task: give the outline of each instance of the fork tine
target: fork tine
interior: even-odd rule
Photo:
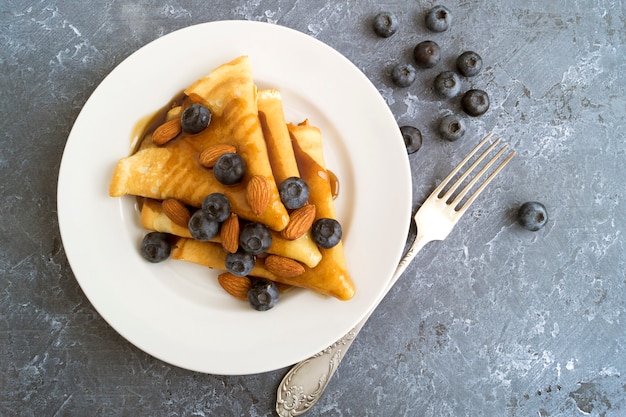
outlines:
[[[459,193],[450,204],[451,206],[456,207],[463,198],[468,192],[478,181],[482,176],[502,155],[507,149],[509,145],[504,145],[485,165],[472,179]],[[490,152],[492,151],[493,145],[482,154],[480,159],[476,162],[478,162]],[[499,140],[493,144],[499,143]],[[471,167],[468,171],[472,171]],[[474,164],[473,166],[478,164]]]
[[[446,202],[451,199],[453,195],[463,182],[485,158],[499,143],[501,139],[498,139],[491,144],[464,172],[454,183],[448,190],[441,198]],[[466,193],[467,191],[465,188],[464,190]]]
[[[435,189],[432,194],[434,196],[440,197],[440,194],[443,190],[449,183],[452,179],[459,171],[474,155],[493,135],[493,131],[483,138],[480,143],[475,146],[472,150],[448,175]]]
[[[512,151],[497,167],[486,179],[457,211],[459,216],[463,214],[473,202],[489,184],[495,177],[508,163],[515,155],[515,151]],[[486,171],[504,152],[509,147],[505,145],[489,162],[476,176],[468,186],[468,189],[476,183],[476,182]],[[462,190],[466,193],[468,191]]]

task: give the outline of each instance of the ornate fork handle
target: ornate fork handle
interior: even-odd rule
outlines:
[[[361,323],[332,345],[313,356],[299,363],[290,370],[283,379],[277,393],[276,411],[280,417],[293,417],[303,414],[316,403],[325,389],[339,365],[343,357],[358,333],[362,325]]]
[[[282,380],[277,392],[276,411],[280,417],[293,417],[303,414],[316,403],[324,391],[352,343],[375,309],[374,307],[356,326],[343,337],[332,345],[320,352],[294,366]],[[381,301],[416,255],[428,241],[420,234],[418,229],[418,234],[406,254],[401,259],[397,268],[381,298]]]

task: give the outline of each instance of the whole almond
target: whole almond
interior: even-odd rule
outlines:
[[[219,158],[221,156],[226,153],[236,153],[236,147],[232,145],[226,144],[216,144],[210,146],[206,148],[201,152],[199,156],[199,160],[201,165],[207,168],[212,168],[215,164]]]
[[[282,237],[289,240],[294,240],[304,235],[311,227],[315,218],[316,212],[316,207],[312,204],[305,204],[305,205],[293,211],[290,215],[290,219],[288,225],[281,233]]]
[[[238,218],[237,214],[231,213],[230,217],[225,220],[222,224],[220,232],[220,238],[222,246],[227,252],[233,253],[237,252],[238,247],[239,243],[239,237],[240,227]]]
[[[247,300],[247,293],[251,286],[251,280],[247,277],[243,277],[237,276],[228,272],[218,275],[218,282],[223,289],[228,293],[238,299],[243,300]]]
[[[246,199],[253,213],[258,216],[265,212],[269,204],[271,196],[271,192],[269,180],[265,176],[255,175],[250,180],[246,189]]]
[[[299,276],[305,272],[304,266],[295,260],[277,255],[270,255],[265,258],[264,263],[267,270],[280,277],[289,278]]]
[[[167,199],[162,202],[162,208],[167,217],[179,226],[188,227],[188,223],[191,216],[188,208],[183,203],[178,200],[174,199]]]
[[[176,137],[182,131],[181,125],[180,118],[174,118],[162,124],[156,128],[152,135],[152,140],[155,144],[159,146],[163,145]]]

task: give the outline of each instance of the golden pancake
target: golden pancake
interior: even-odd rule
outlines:
[[[323,156],[321,131],[306,121],[298,125],[289,124],[288,128],[291,135],[294,151],[301,176],[307,183],[310,189],[309,203],[316,205],[316,219],[323,218],[336,218],[333,196],[330,180],[330,175],[326,169]],[[312,268],[307,267],[302,275],[290,278],[281,278],[281,282],[295,286],[304,287],[345,300],[352,298],[355,292],[354,285],[349,275],[341,241],[335,246],[329,249],[320,248],[322,259],[316,267]]]
[[[202,242],[191,239],[182,238],[177,243],[172,253],[172,258],[176,260],[181,260],[190,262],[209,267],[209,268],[226,271],[226,261],[227,253],[219,243],[211,242]],[[258,258],[249,276],[269,279],[276,282],[278,278],[273,274],[264,268],[263,262]]]
[[[287,178],[300,176],[284,114],[281,94],[278,90],[272,89],[267,89],[258,91],[257,99],[259,115],[268,152],[270,162],[276,182],[279,186]]]
[[[315,267],[321,260],[321,252],[308,233],[295,240],[288,240],[281,237],[280,233],[272,231],[272,243],[267,253],[278,255],[296,260],[310,267]],[[174,222],[164,213],[160,201],[154,200],[146,200],[143,204],[141,210],[141,224],[145,229],[171,234],[177,236],[191,239],[192,237],[188,228],[180,226]],[[211,268],[219,268],[217,265],[209,264],[210,256],[206,256],[204,261],[195,261]],[[181,247],[175,250],[181,257],[185,246],[181,244]],[[219,235],[211,241],[215,243],[221,243]],[[194,247],[194,250],[200,251],[199,247]],[[211,252],[214,248],[207,247]]]
[[[270,164],[266,145],[258,115],[256,99],[256,87],[253,82],[248,58],[243,56],[217,68],[185,90],[186,97],[181,104],[183,108],[194,102],[202,103],[210,109],[212,116],[210,125],[200,133],[194,134],[181,133],[174,139],[161,146],[152,146],[144,143],[138,152],[118,162],[111,181],[109,190],[110,196],[134,195],[157,199],[174,198],[198,208],[205,196],[214,192],[224,193],[229,199],[234,211],[243,218],[263,223],[274,230],[281,231],[288,223],[288,214],[280,199]],[[200,153],[209,146],[224,143],[233,145],[246,163],[246,171],[243,181],[236,185],[223,185],[216,179],[211,170],[201,166],[199,159]],[[253,212],[246,199],[246,187],[251,178],[258,175],[267,178],[269,197],[266,209],[258,215]]]

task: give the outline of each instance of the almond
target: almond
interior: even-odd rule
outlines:
[[[315,218],[316,212],[316,207],[312,204],[305,204],[305,205],[293,211],[290,215],[290,219],[288,225],[281,233],[283,238],[290,240],[294,240],[304,235],[311,227]]]
[[[239,235],[240,227],[238,217],[236,213],[231,213],[230,217],[223,222],[221,227],[220,234],[220,238],[222,246],[225,250],[231,253],[235,253],[237,251],[239,243]]]
[[[251,286],[251,280],[247,277],[243,277],[237,276],[228,272],[224,272],[218,276],[218,282],[223,289],[228,293],[236,298],[246,301],[247,299],[247,293]]]
[[[152,140],[155,144],[159,146],[163,145],[176,137],[180,133],[182,129],[181,127],[180,118],[175,118],[162,124],[156,128],[152,135]]]
[[[226,153],[236,153],[236,147],[232,145],[226,144],[216,144],[210,146],[206,148],[201,152],[199,156],[199,160],[201,165],[207,168],[212,168],[215,164],[219,158],[221,156]]]
[[[255,175],[250,180],[246,189],[246,199],[253,213],[258,216],[265,212],[270,202],[271,192],[269,180],[265,176]]]
[[[289,278],[299,276],[305,272],[305,267],[295,260],[277,255],[269,255],[264,260],[267,270],[280,277]]]
[[[174,199],[167,199],[162,202],[162,208],[167,217],[175,223],[180,226],[184,227],[188,227],[188,223],[191,216],[189,211],[187,207],[183,203],[178,200]]]

